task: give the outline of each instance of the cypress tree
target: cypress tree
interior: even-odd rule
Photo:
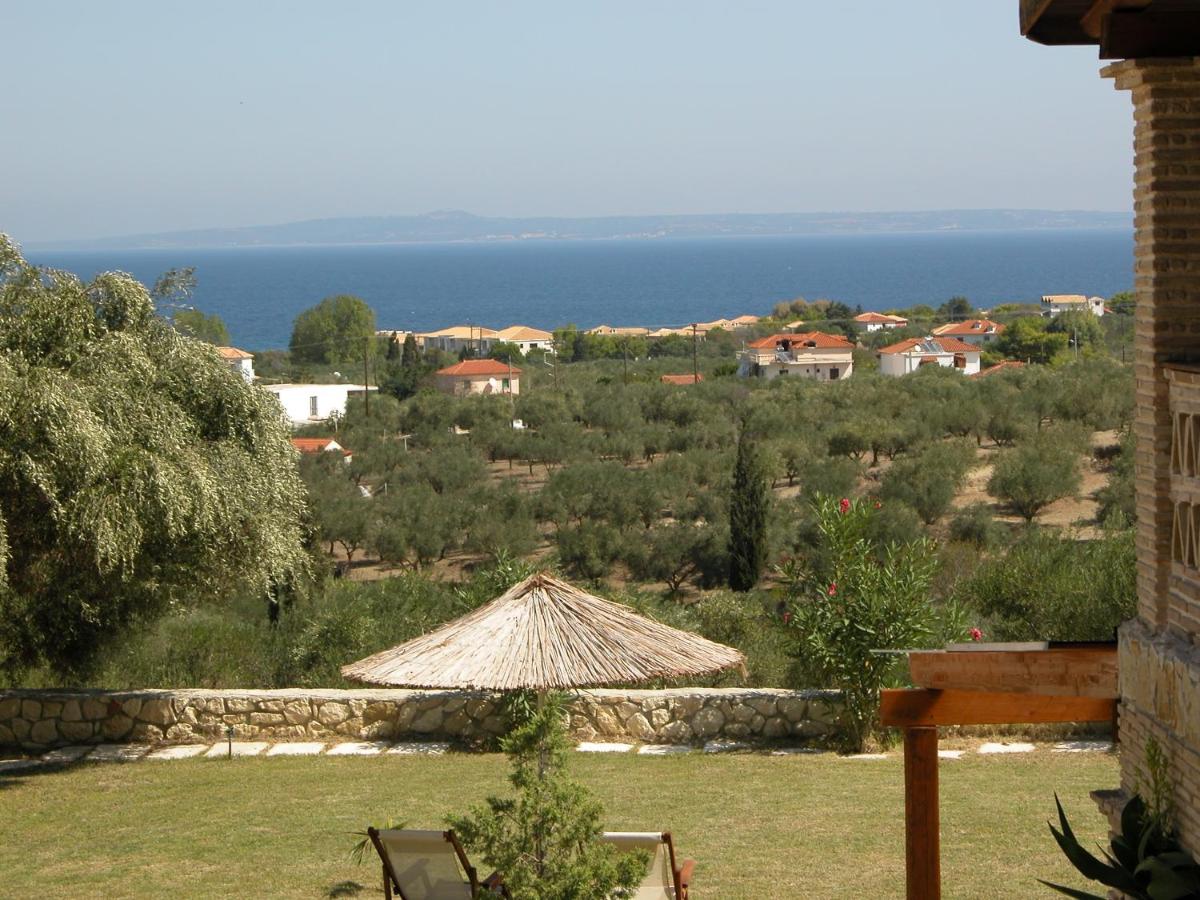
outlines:
[[[766,559],[766,523],[769,498],[767,482],[758,448],[743,431],[738,442],[730,504],[729,583],[733,591],[744,592],[752,589],[759,580]]]

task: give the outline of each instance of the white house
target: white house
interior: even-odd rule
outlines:
[[[532,350],[539,350],[551,354],[555,352],[553,342],[553,334],[549,332],[522,325],[512,325],[497,332],[496,340],[517,345],[523,354],[527,354]]]
[[[491,359],[468,359],[439,370],[435,373],[437,387],[440,392],[456,395],[479,394],[494,394],[515,395],[519,394],[521,370],[509,363]]]
[[[784,376],[799,376],[824,381],[844,379],[852,375],[854,344],[843,337],[814,331],[800,334],[777,334],[748,343],[740,356],[739,375],[770,380]]]
[[[936,327],[932,331],[932,336],[954,338],[965,343],[975,346],[982,346],[990,342],[1004,332],[1005,325],[988,319],[971,319],[960,322],[953,322]]]
[[[332,416],[339,417],[345,414],[347,398],[352,395],[362,396],[365,391],[378,391],[376,386],[365,387],[359,384],[264,384],[263,386],[278,398],[287,416],[295,427],[325,421]]]
[[[336,441],[331,438],[291,438],[291,444],[299,453],[311,455],[329,452],[338,453],[342,456],[344,464],[351,464],[353,456],[352,452],[346,449]]]
[[[908,320],[904,317],[875,312],[865,312],[854,317],[854,322],[869,332],[873,332],[883,329],[890,329],[908,326]]]
[[[435,349],[452,354],[458,354],[465,348],[478,355],[485,355],[491,352],[492,346],[499,338],[495,330],[478,325],[456,325],[433,332],[419,333],[415,336],[418,343],[424,350]]]
[[[896,377],[911,373],[924,366],[933,365],[955,369],[967,375],[978,373],[980,369],[980,348],[951,337],[931,337],[915,338],[902,341],[879,350],[880,370],[881,375]]]
[[[1105,300],[1100,297],[1086,297],[1082,295],[1042,295],[1041,300],[1043,315],[1052,317],[1068,311],[1079,311],[1088,312],[1096,316],[1102,316],[1105,311]]]
[[[253,354],[233,347],[219,346],[215,349],[230,368],[242,375],[247,382],[252,382],[255,377],[253,366]]]

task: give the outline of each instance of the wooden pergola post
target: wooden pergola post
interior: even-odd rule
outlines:
[[[1117,691],[1116,646],[1079,646],[1040,650],[1006,650],[982,648],[978,650],[913,652],[909,654],[910,675],[918,688],[882,691],[880,717],[882,725],[901,728],[904,736],[906,896],[910,900],[941,900],[940,831],[938,779],[938,726],[961,725],[1112,721],[1115,715]]]
[[[938,770],[938,735],[936,727],[919,726],[904,729],[905,809],[906,841],[906,875],[907,895],[909,899],[940,900],[940,836]]]

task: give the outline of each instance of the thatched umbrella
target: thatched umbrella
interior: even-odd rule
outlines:
[[[744,655],[737,650],[645,618],[628,607],[593,596],[547,574],[540,573],[527,578],[490,603],[427,634],[341,668],[347,679],[382,685],[428,688],[506,691],[528,689],[539,691],[640,682],[661,678],[704,675],[745,665]]]

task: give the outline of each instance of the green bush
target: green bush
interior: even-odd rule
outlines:
[[[950,522],[949,531],[951,539],[955,541],[972,544],[981,549],[993,549],[1003,541],[1005,533],[1005,527],[996,521],[987,503],[975,503],[960,510]]]

